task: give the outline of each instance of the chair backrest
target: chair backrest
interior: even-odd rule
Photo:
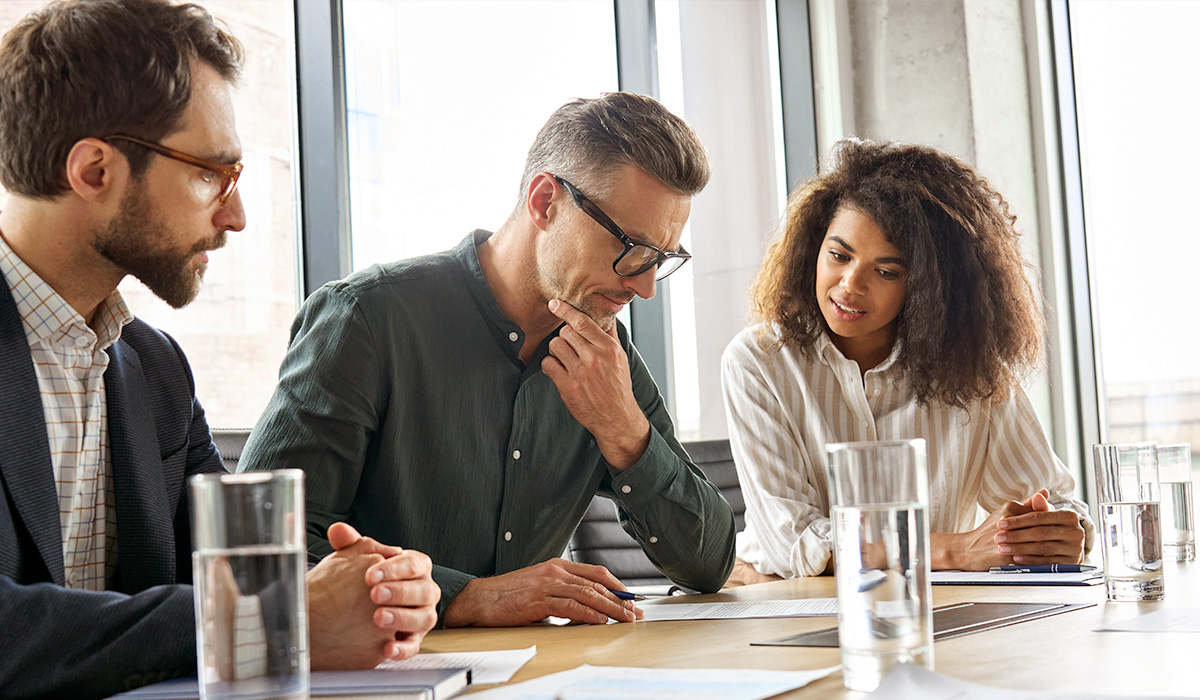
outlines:
[[[226,468],[230,473],[235,472],[246,442],[250,433],[250,429],[214,429],[212,433],[213,440],[224,462]]]
[[[662,585],[671,583],[650,561],[637,542],[622,529],[617,519],[615,504],[610,500],[596,495],[592,501],[569,544],[569,555],[574,561],[603,565],[628,586]],[[743,528],[745,508],[728,439],[684,443],[684,448],[713,484],[718,487],[733,509],[738,532]]]

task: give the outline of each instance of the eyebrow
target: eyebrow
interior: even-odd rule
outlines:
[[[907,264],[904,259],[896,257],[881,257],[874,260],[875,263],[894,264],[908,268]],[[852,253],[856,252],[853,247],[849,245],[846,241],[837,236],[830,236],[829,240],[837,243],[849,252]]]
[[[225,151],[208,160],[215,163],[231,166],[243,160],[244,154],[240,154],[236,156],[232,155],[231,152]]]

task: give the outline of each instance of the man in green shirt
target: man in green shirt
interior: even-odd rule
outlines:
[[[689,257],[679,244],[693,197],[709,180],[708,156],[691,128],[649,97],[613,92],[597,99],[571,101],[554,113],[530,148],[517,207],[495,234],[476,230],[451,251],[370,268],[314,292],[299,312],[274,396],[246,446],[241,463],[250,469],[301,468],[307,472],[309,551],[323,555],[332,550],[324,535],[329,524],[343,519],[367,535],[429,553],[442,594],[438,615],[443,626],[527,624],[552,616],[593,623],[634,620],[640,611],[609,592],[624,586],[605,568],[557,559],[595,493],[615,500],[622,524],[663,572],[680,585],[704,591],[718,590],[733,563],[734,521],[730,507],[687,457],[656,386],[616,314],[635,297],[652,298],[656,283]]]

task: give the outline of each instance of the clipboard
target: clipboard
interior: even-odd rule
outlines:
[[[1094,606],[1096,604],[1026,603],[987,602],[983,603],[962,603],[933,609],[934,642],[957,637]],[[808,632],[778,639],[751,643],[756,646],[784,646],[835,647],[839,645],[837,627]]]

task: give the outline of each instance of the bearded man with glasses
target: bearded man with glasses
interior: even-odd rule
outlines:
[[[641,611],[612,592],[625,586],[603,567],[558,559],[595,494],[614,500],[622,524],[664,574],[684,587],[713,592],[724,584],[733,562],[734,520],[731,508],[684,452],[655,383],[616,315],[636,297],[651,298],[659,281],[691,257],[679,244],[693,198],[709,181],[709,159],[692,129],[652,98],[614,92],[595,99],[576,99],[554,112],[529,151],[517,206],[495,233],[477,229],[449,252],[372,267],[312,294],[299,313],[276,393],[248,442],[240,463],[249,469],[302,468],[307,472],[309,551],[327,551],[326,524],[342,518],[369,536],[418,548],[430,555],[442,594],[438,612],[443,626],[505,626],[529,624],[552,616],[590,623],[636,620]]]
[[[200,7],[157,0],[77,0],[49,3],[11,28],[0,43],[0,180],[8,192],[0,226],[0,698],[100,698],[140,685],[198,671],[186,478],[194,474],[223,471],[186,358],[174,340],[133,316],[116,287],[126,275],[134,275],[171,306],[182,307],[196,296],[211,252],[246,224],[236,185],[243,166],[230,95],[244,62],[241,44]],[[351,527],[330,523],[335,551],[307,572],[309,653],[312,668],[371,668],[385,659],[412,656],[435,621],[436,595],[428,556],[363,539]]]

